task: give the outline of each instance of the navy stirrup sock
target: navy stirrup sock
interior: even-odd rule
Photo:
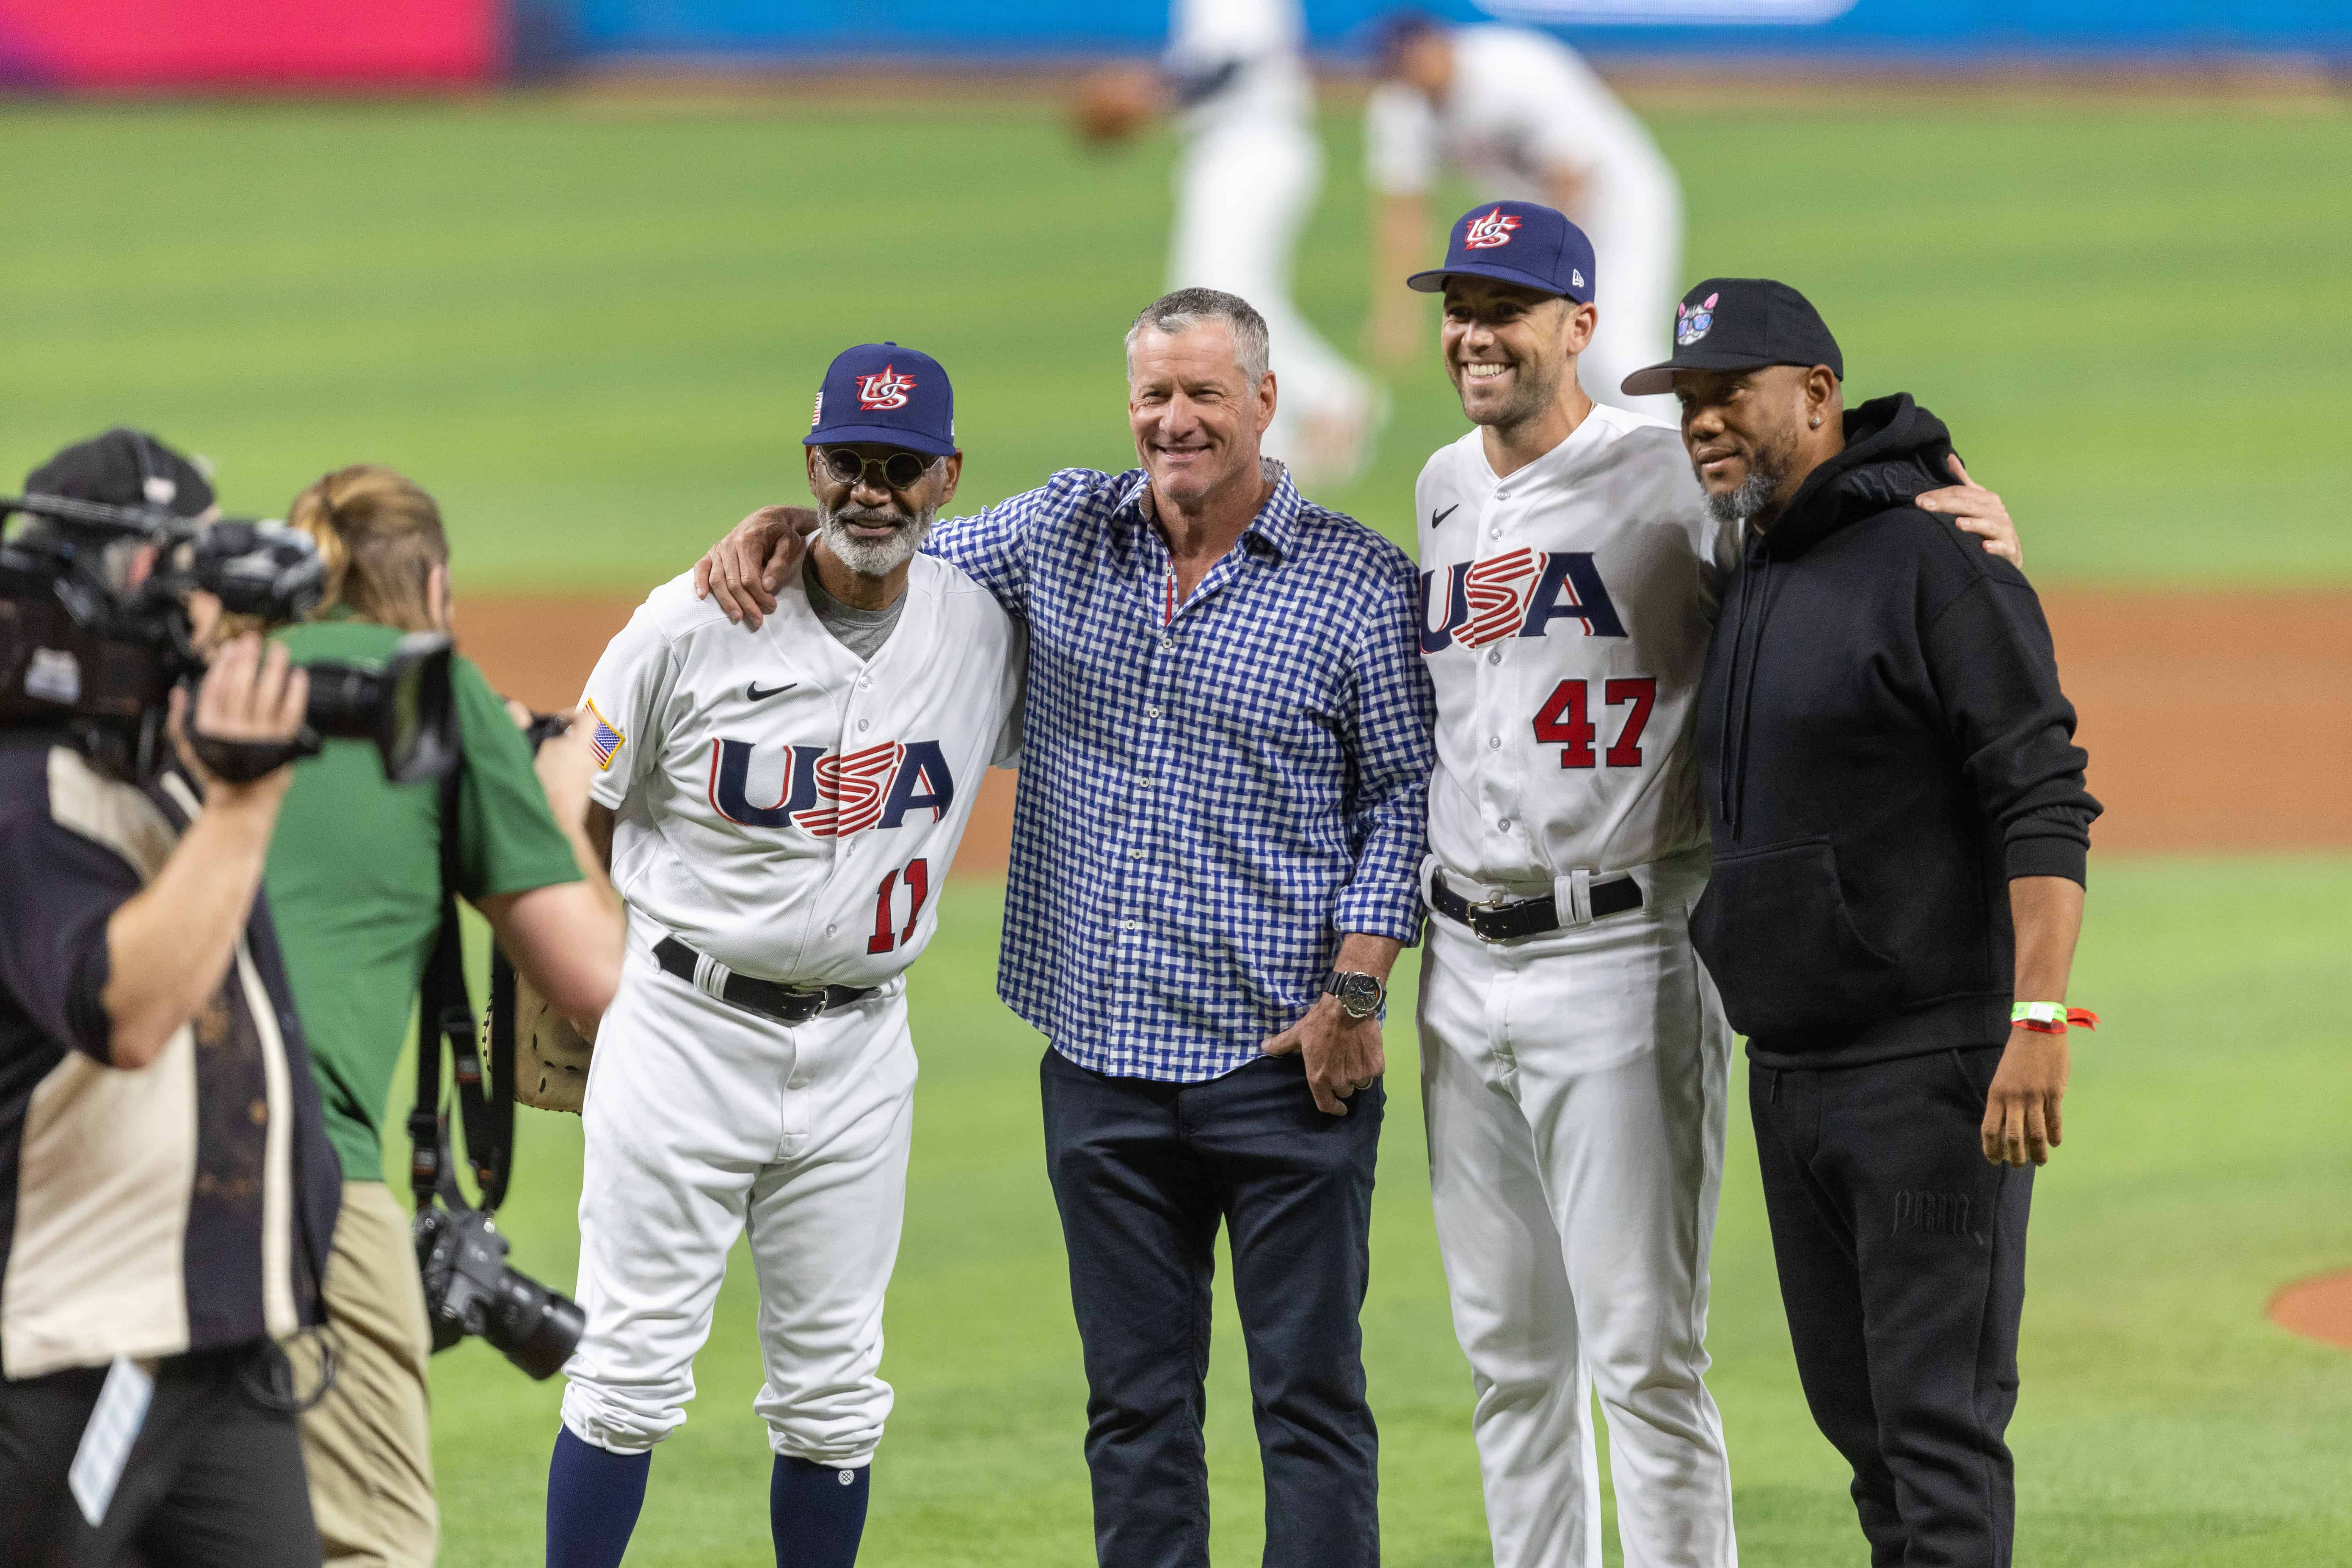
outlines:
[[[867,1509],[870,1467],[845,1468],[780,1455],[775,1458],[771,1488],[771,1519],[778,1568],[852,1568],[856,1557]]]
[[[618,1568],[643,1506],[651,1453],[616,1454],[583,1441],[567,1427],[559,1433],[551,1463],[546,1502],[546,1568]]]

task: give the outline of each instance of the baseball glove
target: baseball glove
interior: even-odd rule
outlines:
[[[1073,127],[1083,142],[1103,147],[1125,139],[1141,129],[1160,110],[1160,90],[1156,74],[1142,68],[1120,67],[1092,71],[1079,82],[1070,106]]]
[[[521,1104],[545,1110],[579,1113],[582,1110],[593,1044],[555,1010],[527,979],[518,974],[515,981],[515,1099]]]

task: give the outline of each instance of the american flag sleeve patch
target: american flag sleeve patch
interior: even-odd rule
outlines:
[[[587,704],[588,712],[593,721],[589,740],[591,748],[600,771],[607,771],[614,755],[626,738],[610,724],[595,707],[592,699]]]

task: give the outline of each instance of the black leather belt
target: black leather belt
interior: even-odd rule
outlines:
[[[804,990],[731,973],[719,992],[723,1001],[787,1025],[805,1024],[823,1013],[855,1004],[875,994],[875,989],[829,985],[820,990]],[[665,937],[653,949],[663,970],[694,985],[702,955],[674,937]]]
[[[1432,875],[1429,903],[1435,911],[1465,926],[1480,938],[1492,942],[1510,940],[1561,928],[1555,898],[1550,895],[1494,903],[1473,903],[1448,887],[1442,871]],[[1589,900],[1591,918],[1598,919],[1641,908],[1645,900],[1639,882],[1629,874],[1590,884]]]

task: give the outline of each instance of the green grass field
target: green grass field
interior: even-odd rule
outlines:
[[[1168,142],[1113,160],[1079,155],[1045,107],[821,104],[801,111],[631,111],[516,99],[366,107],[0,107],[0,207],[11,219],[0,331],[0,476],[107,422],[141,422],[216,460],[227,505],[270,513],[319,472],[357,459],[401,465],[442,496],[456,531],[461,589],[635,590],[675,571],[749,506],[799,492],[797,442],[821,366],[844,343],[888,336],[937,352],[958,377],[969,502],[997,499],[1072,462],[1125,467],[1118,335],[1161,283]],[[2352,478],[2352,324],[2337,275],[2352,244],[2352,115],[2162,106],[2070,114],[1993,106],[1660,116],[1692,213],[1685,273],[1778,273],[1811,291],[1841,333],[1857,393],[1908,388],[1951,422],[1979,476],[2006,493],[2027,531],[2037,579],[2081,584],[2352,584],[2352,536],[2336,516]],[[2340,1013],[2351,973],[2352,858],[2098,864],[2076,994],[2107,1022],[2080,1050],[2067,1144],[2039,1193],[2021,1417],[2021,1563],[2269,1568],[2344,1563],[2352,1532],[2352,1359],[2271,1329],[2260,1310],[2277,1285],[2352,1259]],[[877,1479],[866,1561],[878,1566],[1089,1563],[1081,1376],[1036,1124],[1036,1039],[992,1001],[993,896],[960,883],[913,986],[923,1079],[913,1185],[885,1367],[901,1396]],[[1366,1350],[1384,1435],[1387,1560],[1404,1568],[1486,1563],[1464,1363],[1452,1342],[1428,1212],[1410,1030],[1399,1027]],[[1861,1562],[1840,1468],[1801,1406],[1780,1313],[1743,1111],[1735,1110],[1716,1270],[1715,1384],[1730,1428],[1745,1562],[1777,1568]],[[688,1426],[661,1451],[632,1563],[768,1563],[748,1272],[730,1279]],[[477,1343],[435,1363],[446,1563],[532,1564],[559,1385],[533,1385]],[[1367,291],[1354,124],[1332,115],[1328,188],[1298,263],[1302,301],[1338,342],[1353,343]],[[510,1223],[520,1265],[560,1285],[572,1277],[577,1124],[531,1115]],[[1420,458],[1461,427],[1433,355],[1391,388],[1396,413],[1376,470],[1331,501],[1399,533]],[[1226,1312],[1210,1414],[1220,1562],[1255,1560],[1260,1501],[1235,1327]]]
[[[0,320],[0,475],[107,421],[143,422],[215,458],[230,505],[273,513],[320,471],[362,458],[404,466],[443,497],[458,534],[462,586],[635,588],[674,569],[751,505],[800,492],[795,441],[825,359],[847,342],[886,336],[935,351],[958,379],[970,501],[997,499],[1069,464],[1127,465],[1118,340],[1162,282],[1169,142],[1108,159],[1078,153],[1047,107],[927,105],[917,96],[883,112],[847,101],[777,113],[598,110],[529,100],[367,108],[0,108],[0,209],[11,218]],[[2072,114],[1988,106],[1669,115],[1656,120],[1691,212],[1685,273],[1780,274],[1810,291],[1841,335],[1857,393],[1907,388],[1949,420],[1979,477],[2005,492],[2030,530],[2037,578],[2191,581],[2352,580],[2352,535],[2335,517],[2352,469],[2342,431],[2352,412],[2352,314],[2338,299],[2352,205],[2328,196],[2352,164],[2352,114],[2160,106]],[[1353,343],[1369,285],[1354,121],[1332,114],[1328,188],[1299,258],[1299,299],[1338,343]],[[1433,351],[1427,370],[1400,379],[1384,456],[1362,484],[1326,499],[1398,530],[1421,458],[1460,427]]]
[[[2352,1260],[2352,1166],[2347,1166],[2340,1005],[2352,979],[2352,858],[2264,862],[2126,862],[2097,868],[2074,995],[2103,1012],[2104,1028],[2078,1044],[2065,1145],[2038,1182],[2016,1447],[2021,1474],[2019,1563],[2044,1568],[2336,1568],[2352,1536],[2352,1356],[2290,1337],[2260,1315],[2280,1283]],[[922,1071],[906,1239],[889,1306],[886,1368],[899,1400],[877,1467],[865,1561],[879,1568],[1091,1563],[1082,1438],[1084,1392],[1035,1103],[1039,1039],[992,998],[997,902],[992,889],[957,883],[910,990]],[[1365,1352],[1382,1433],[1385,1560],[1398,1568],[1465,1568],[1488,1562],[1469,1425],[1469,1376],[1451,1337],[1427,1197],[1408,985],[1399,988]],[[1813,1431],[1797,1387],[1772,1271],[1742,1092],[1736,1092],[1714,1279],[1711,1379],[1728,1426],[1743,1560],[1753,1568],[1811,1568],[1864,1561],[1836,1456]],[[749,1262],[739,1247],[686,1426],[659,1451],[631,1563],[751,1568],[767,1563],[764,1429],[750,1411],[759,1380]],[[477,1342],[436,1361],[436,1431],[447,1562],[492,1568],[534,1563],[561,1382],[535,1386]],[[1223,1288],[1209,1431],[1218,1562],[1256,1561],[1261,1498],[1236,1323]],[[563,1282],[572,1269],[577,1122],[530,1112],[511,1222],[518,1266]]]

